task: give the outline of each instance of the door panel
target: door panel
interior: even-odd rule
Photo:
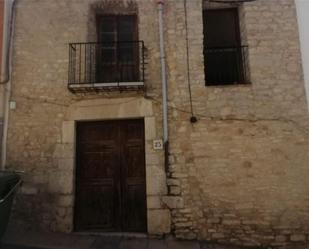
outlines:
[[[113,227],[117,227],[115,223],[116,211],[113,204],[115,196],[114,198],[113,181],[105,181],[106,185],[102,183],[85,185],[81,186],[80,196],[80,200],[82,203],[79,210],[79,214],[88,214],[87,216],[83,215],[79,215],[78,219],[79,223],[76,223],[85,229],[104,229],[108,230]],[[99,210],[105,210],[103,212]],[[100,222],[98,225],[98,221]]]
[[[125,185],[124,191],[125,207],[124,211],[125,221],[125,226],[128,231],[146,231],[146,212],[142,211],[146,209],[146,202],[142,201],[144,196],[146,196],[145,167],[138,166],[142,164],[145,160],[144,153],[144,144],[143,140],[144,134],[144,126],[139,123],[128,123],[125,128],[126,130],[124,137],[124,153],[123,164],[124,166],[123,177]],[[131,205],[134,203],[136,205]]]
[[[119,195],[119,189],[117,185],[117,167],[113,166],[119,160],[119,156],[116,139],[118,132],[112,129],[112,124],[106,124],[104,130],[99,123],[80,123],[77,127],[77,164],[76,177],[77,181],[76,188],[76,196],[75,225],[77,229],[101,229],[112,230],[117,229],[120,225],[116,218],[118,210],[119,202],[116,195]]]
[[[145,203],[146,202],[142,201],[145,195],[145,194],[141,187],[142,184],[134,184],[130,183],[127,185],[126,198],[124,203],[126,208],[124,214],[124,226],[126,231],[133,232],[142,232],[146,231],[146,212],[144,212],[145,208]]]
[[[120,121],[84,122],[77,124],[77,156],[76,185],[75,226],[75,230],[96,230],[113,231],[146,232],[146,198],[145,165],[144,132],[144,125],[143,120],[122,120]]]

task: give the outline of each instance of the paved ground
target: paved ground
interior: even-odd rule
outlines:
[[[50,233],[27,231],[8,230],[2,241],[1,249],[240,249],[240,248],[229,246],[225,246],[203,242],[193,241],[179,241],[170,236],[170,237],[164,239],[156,238],[148,238],[146,235],[138,234],[126,236],[121,236],[116,234],[102,235],[95,234],[91,235],[87,234],[72,234]]]
[[[89,249],[224,249],[237,248],[235,247],[219,245],[212,244],[212,245],[200,242],[184,241],[168,241],[160,239],[118,239],[100,238],[93,241],[92,245],[79,244],[75,244],[73,248],[71,245],[64,246],[63,244],[58,246],[52,245],[34,245],[8,244],[4,244],[0,245],[0,249],[68,249],[72,248]]]
[[[193,241],[182,241],[176,240],[171,236],[163,239],[157,238],[150,238],[142,234],[128,234],[130,235],[108,234],[103,235],[101,234],[68,234],[39,232],[20,230],[11,230],[9,229],[4,237],[0,246],[0,249],[244,249],[244,247],[230,246],[226,245],[212,244],[207,242]],[[302,245],[288,248],[285,249],[309,249],[309,245]],[[264,247],[263,249],[272,249],[269,247]],[[254,249],[262,249],[257,247]]]
[[[196,242],[174,241],[169,241],[157,239],[118,239],[100,238],[95,240],[89,245],[81,244],[77,245],[75,244],[73,248],[69,245],[65,246],[63,245],[55,247],[54,245],[52,246],[34,245],[32,246],[5,244],[0,247],[2,249],[37,249],[56,248],[71,249],[69,248],[102,249],[218,249],[226,249],[230,247],[215,246],[211,246],[204,244]]]
[[[55,249],[236,249],[236,247],[223,246],[194,241],[179,241],[171,238],[165,239],[141,238],[133,238],[114,236],[90,236],[70,235],[72,236],[64,235],[44,235],[36,238],[29,236],[27,240],[23,235],[11,242],[7,237],[0,248],[3,249],[48,249],[46,248]]]

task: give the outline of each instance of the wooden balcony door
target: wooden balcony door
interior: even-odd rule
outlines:
[[[137,17],[134,15],[117,15],[101,16],[97,16],[97,35],[99,43],[97,49],[97,65],[96,69],[97,82],[137,82],[139,78],[139,48],[137,26]]]
[[[75,207],[75,218],[74,222],[76,231],[85,231],[89,230],[96,231],[131,232],[146,232],[147,228],[146,215],[146,192],[145,169],[144,126],[144,122],[141,118],[136,120],[126,120],[91,122],[81,122],[77,124],[76,186]]]

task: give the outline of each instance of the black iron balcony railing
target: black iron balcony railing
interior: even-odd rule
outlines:
[[[205,60],[205,71],[206,85],[222,85],[243,84],[247,84],[251,81],[249,79],[248,46],[240,46],[238,47],[220,47],[206,48],[204,52]]]
[[[69,43],[69,64],[68,87],[70,91],[75,92],[94,90],[103,90],[115,88],[119,88],[131,90],[134,89],[144,89],[145,71],[145,50],[143,41],[123,41],[121,42],[103,42],[73,43]]]

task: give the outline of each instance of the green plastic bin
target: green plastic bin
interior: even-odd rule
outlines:
[[[21,179],[20,176],[15,173],[9,172],[1,172],[0,170],[0,241],[5,231],[8,223],[11,210],[13,201],[16,191],[18,187],[21,183]]]

